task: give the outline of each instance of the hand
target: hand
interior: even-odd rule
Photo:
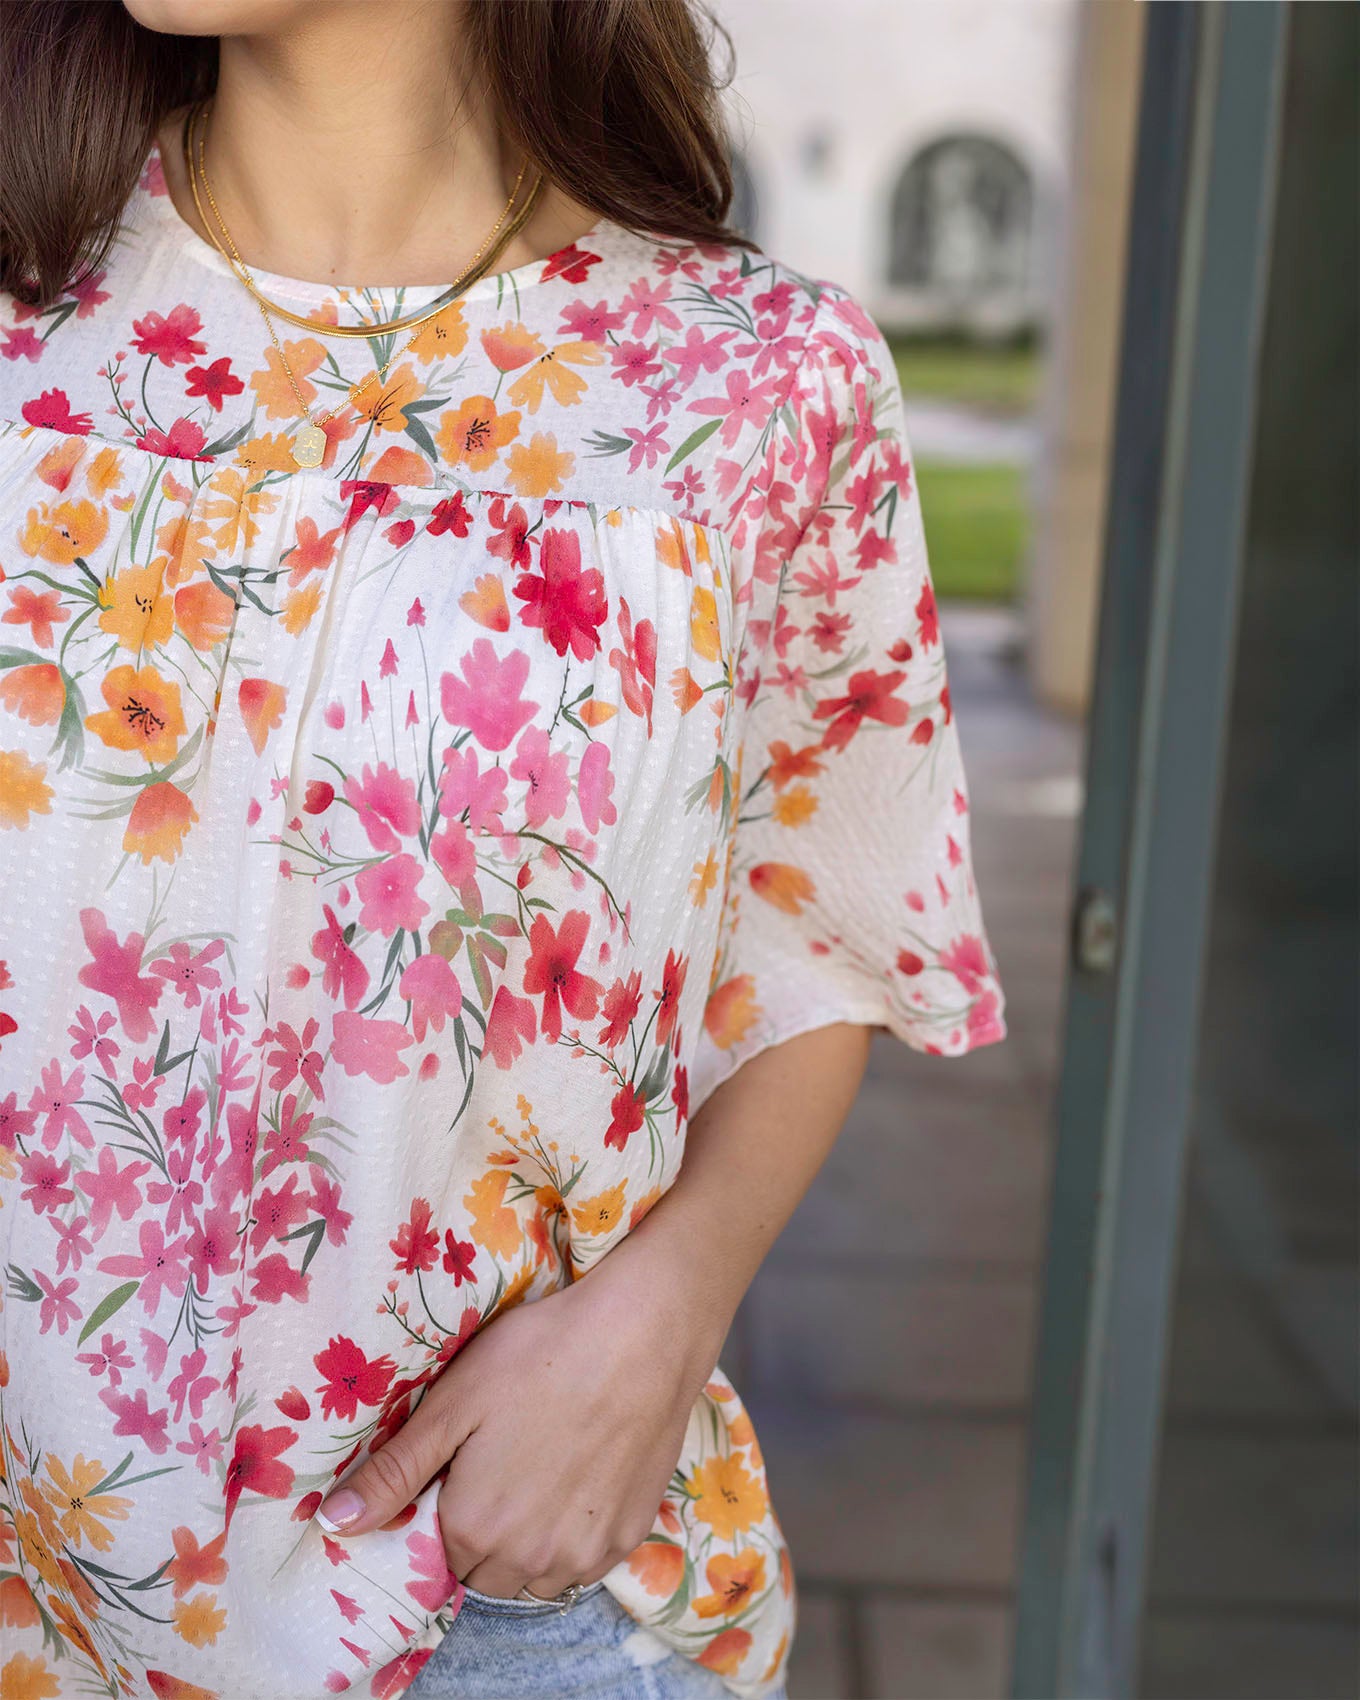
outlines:
[[[547,1598],[573,1583],[595,1581],[640,1545],[651,1529],[679,1456],[692,1406],[714,1366],[719,1340],[686,1314],[678,1270],[641,1267],[633,1252],[610,1268],[622,1245],[570,1287],[504,1312],[474,1336],[430,1387],[406,1424],[323,1503],[322,1512],[345,1538],[378,1527],[403,1509],[450,1459],[437,1502],[447,1562],[455,1575],[483,1594],[512,1597],[524,1586]]]

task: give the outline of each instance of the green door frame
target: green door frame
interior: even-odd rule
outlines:
[[[1278,0],[1167,1],[1148,7],[1095,686],[1086,751],[1086,800],[1079,851],[1047,1249],[1037,1354],[1011,1690],[1014,1700],[1128,1700],[1134,1693],[1204,961],[1221,772],[1226,738],[1288,19]]]

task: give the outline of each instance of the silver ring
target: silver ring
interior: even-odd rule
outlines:
[[[560,1613],[564,1614],[574,1605],[586,1591],[586,1585],[579,1582],[573,1582],[555,1596],[549,1597],[540,1596],[534,1593],[526,1586],[521,1587],[517,1597],[525,1598],[540,1603],[557,1605]]]

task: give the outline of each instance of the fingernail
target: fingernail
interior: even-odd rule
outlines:
[[[358,1520],[364,1513],[366,1506],[360,1495],[349,1489],[341,1489],[325,1499],[315,1513],[315,1518],[330,1534],[341,1533],[344,1529]]]

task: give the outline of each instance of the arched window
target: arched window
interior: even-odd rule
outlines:
[[[896,287],[923,292],[965,308],[1024,296],[1030,286],[1034,191],[1031,175],[1020,159],[1002,144],[984,136],[963,134],[940,138],[917,153],[903,169],[892,195],[889,282]]]

